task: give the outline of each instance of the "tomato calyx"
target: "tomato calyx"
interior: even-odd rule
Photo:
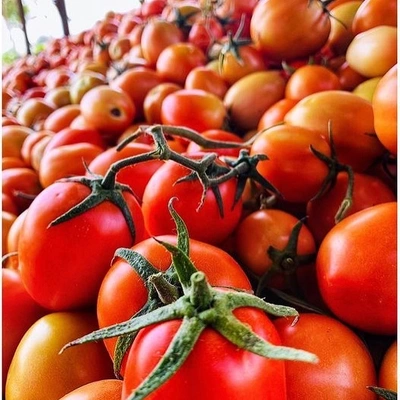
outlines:
[[[368,389],[374,393],[379,396],[383,399],[388,400],[393,400],[397,399],[397,392],[388,389],[372,386],[367,386],[367,390]]]
[[[237,319],[233,312],[236,308],[245,307],[253,307],[264,311],[275,316],[291,316],[298,317],[298,312],[292,307],[271,304],[256,296],[246,292],[224,288],[213,288],[208,282],[204,273],[196,269],[188,255],[189,238],[183,221],[173,209],[171,199],[169,207],[178,229],[178,245],[160,242],[171,252],[174,270],[178,278],[182,294],[173,302],[162,306],[144,314],[137,315],[125,322],[100,329],[66,344],[61,350],[61,353],[72,346],[118,336],[134,335],[141,329],[151,325],[177,319],[183,320],[180,327],[172,339],[168,349],[154,369],[128,399],[133,400],[143,399],[174,375],[183,364],[191,352],[204,329],[208,328],[216,331],[237,347],[271,359],[294,360],[308,362],[318,362],[317,356],[306,351],[272,344],[255,334],[248,326]]]
[[[311,145],[309,146],[313,154],[327,165],[329,171],[319,191],[310,201],[317,199],[328,192],[333,187],[340,172],[345,172],[348,177],[348,182],[345,195],[335,215],[335,223],[337,223],[345,217],[353,202],[354,182],[354,171],[350,165],[340,163],[337,158],[336,151],[331,130],[331,124],[329,124],[329,141],[331,153],[330,157],[320,152]]]
[[[297,280],[296,271],[301,265],[306,265],[312,262],[315,258],[316,254],[314,253],[302,255],[297,255],[297,248],[299,235],[305,219],[300,219],[295,225],[292,230],[287,243],[285,247],[281,250],[271,246],[267,249],[267,253],[272,262],[271,268],[262,276],[260,278],[257,284],[255,294],[260,296],[265,287],[268,280],[273,274],[283,274],[285,281],[285,286],[284,290],[288,290],[296,295],[301,295],[299,285]]]
[[[227,54],[231,53],[239,64],[241,65],[243,64],[243,60],[241,56],[239,51],[240,47],[251,44],[253,42],[249,39],[240,39],[240,35],[242,31],[243,27],[239,25],[239,29],[233,37],[232,32],[227,32],[227,40],[220,49],[218,61],[219,71],[222,71],[223,66],[225,58]]]
[[[60,182],[76,182],[86,186],[91,189],[91,193],[79,203],[52,221],[49,225],[49,227],[54,226],[67,221],[84,213],[102,203],[108,201],[115,205],[120,209],[127,224],[133,240],[134,240],[136,233],[135,225],[131,213],[123,196],[123,192],[129,192],[134,195],[130,187],[126,185],[114,182],[114,184],[110,187],[104,187],[103,183],[103,178],[95,176],[90,178],[82,177],[79,176],[60,180]]]

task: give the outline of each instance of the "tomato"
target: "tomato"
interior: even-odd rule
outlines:
[[[225,33],[224,27],[218,19],[210,15],[211,16],[196,19],[190,27],[187,38],[187,41],[196,45],[206,53],[210,48],[212,44],[221,39],[222,39]]]
[[[166,82],[157,85],[148,91],[143,101],[143,112],[146,122],[150,124],[154,124],[161,123],[161,106],[163,101],[167,95],[183,88],[179,85],[174,83]]]
[[[362,75],[356,71],[351,67],[347,61],[345,61],[337,68],[336,72],[339,78],[341,84],[342,90],[352,91],[354,89],[360,84],[366,80],[367,78]]]
[[[286,114],[286,113],[299,101],[287,98],[283,98],[270,106],[263,114],[260,119],[257,127],[257,131],[261,131],[270,127],[277,124],[282,123]]]
[[[256,128],[263,113],[272,105],[283,98],[286,83],[279,71],[271,70],[250,73],[230,86],[224,97],[224,104],[228,111],[230,120],[234,131],[245,132]]]
[[[59,400],[120,400],[122,391],[122,381],[115,379],[104,379],[102,380],[94,381],[86,384],[75,389],[64,396]]]
[[[21,158],[21,149],[25,140],[30,134],[34,132],[31,128],[21,126],[17,125],[10,125],[2,128],[2,157],[11,156]]]
[[[290,235],[294,227],[299,221],[296,217],[286,211],[275,209],[262,209],[253,212],[246,216],[239,224],[235,231],[235,252],[240,262],[247,267],[250,271],[258,276],[264,275],[273,265],[273,261],[268,253],[268,249],[272,246],[278,250],[283,250],[288,243]],[[304,224],[301,228],[296,248],[298,256],[307,255],[312,255],[316,250],[315,242],[311,232]]]
[[[62,87],[58,87],[51,89],[48,90],[44,98],[46,102],[53,106],[55,109],[58,108],[62,107],[66,105],[71,104],[70,89],[69,87],[65,87],[61,86]]]
[[[313,93],[329,90],[337,90],[341,89],[339,78],[334,72],[325,66],[314,64],[307,64],[301,67],[300,67],[293,72],[288,79],[285,90],[285,98],[293,99],[298,101],[307,96]]]
[[[128,94],[120,90],[114,89],[107,85],[100,85],[91,89],[82,97],[80,105],[81,110],[81,114],[86,121],[101,133],[106,140],[111,142],[115,141],[118,137],[133,121],[136,111],[135,106]]]
[[[178,371],[166,382],[147,397],[149,400],[173,398],[177,400],[191,399],[195,400],[206,399],[215,400],[223,398],[228,399],[240,399],[251,395],[254,400],[275,400],[286,399],[284,361],[271,360],[238,348],[218,333],[207,327],[201,334],[199,339],[188,357]],[[167,349],[173,336],[181,324],[181,320],[173,320],[142,329],[138,334],[129,352],[123,384],[123,390],[121,399],[127,399],[132,392],[153,369]],[[235,316],[247,325],[258,335],[274,344],[279,344],[280,340],[269,318],[262,311],[243,307],[234,311]],[[226,374],[221,377],[221,371],[230,371]]]
[[[179,27],[172,22],[166,21],[160,18],[150,18],[147,22],[143,30],[140,42],[144,58],[149,62],[151,66],[155,66],[159,55],[164,48],[171,44],[185,41],[184,40],[184,33]]]
[[[7,211],[3,211],[2,214],[2,256],[6,255],[8,253],[7,240],[9,232],[17,217],[17,215]]]
[[[103,148],[91,143],[84,143],[79,143],[67,144],[50,149],[46,149],[40,162],[39,171],[38,170],[40,183],[43,188],[47,187],[59,179],[68,178],[74,176],[80,176],[84,175],[86,171],[86,167],[90,162],[104,151]]]
[[[257,165],[257,171],[273,185],[274,185],[281,194],[284,200],[290,202],[299,203],[306,202],[318,193],[328,173],[328,166],[314,155],[310,149],[310,145],[327,156],[331,155],[328,143],[317,131],[285,123],[281,125],[277,125],[263,131],[256,138],[251,146],[250,155],[261,154],[267,155],[268,159],[260,161]]]
[[[233,40],[227,43],[221,50],[219,66],[219,71],[222,78],[231,85],[243,77],[251,73],[265,70],[267,66],[262,53],[252,45],[238,45]]]
[[[372,99],[372,104],[374,115],[374,123],[375,131],[380,141],[392,154],[397,155],[397,63],[381,78],[375,89]]]
[[[153,146],[142,143],[133,142],[127,145],[119,151],[114,147],[108,149],[97,156],[88,165],[88,170],[86,174],[88,177],[92,174],[105,175],[112,164],[126,158],[136,156],[153,150]],[[118,182],[129,185],[132,190],[139,200],[141,201],[146,186],[153,173],[165,162],[156,159],[131,165],[121,169],[116,176]]]
[[[183,126],[200,132],[209,129],[221,129],[224,123],[226,115],[226,110],[221,99],[214,94],[198,89],[182,89],[169,94],[163,101],[161,107],[161,120],[164,125],[174,125]]]
[[[211,189],[207,189],[203,203],[200,207],[203,191],[202,183],[197,179],[187,181],[175,182],[191,172],[188,168],[182,166],[171,160],[167,162],[152,175],[144,191],[142,208],[146,229],[150,235],[174,234],[175,226],[168,210],[168,202],[173,196],[178,198],[175,204],[176,210],[186,224],[191,238],[213,244],[220,243],[232,233],[238,223],[243,205],[240,199],[235,205],[234,201],[237,183],[235,179],[230,179],[218,186],[222,200],[223,216],[219,209],[216,198]],[[199,160],[201,153],[198,153],[191,158]]]
[[[141,121],[144,117],[143,108],[144,108],[143,103],[145,98],[149,91],[163,82],[164,80],[158,72],[148,67],[138,67],[136,68],[132,68],[125,71],[110,82],[110,87],[123,91],[129,95],[135,106],[135,120]]]
[[[384,25],[397,27],[397,0],[364,0],[356,14],[352,23],[351,28],[352,31],[357,34],[377,26]]]
[[[16,114],[17,121],[22,125],[28,127],[34,128],[36,124],[43,122],[54,110],[53,106],[47,103],[45,99],[41,98],[30,98],[22,103]]]
[[[378,380],[378,386],[387,389],[397,392],[398,377],[397,372],[397,338],[390,345],[386,351],[382,360],[379,367]]]
[[[5,386],[8,370],[17,347],[23,336],[30,326],[40,318],[45,315],[46,311],[33,300],[24,287],[21,279],[19,271],[7,268],[2,268],[2,373],[3,379],[2,384],[3,394]]]
[[[207,58],[204,52],[200,48],[193,44],[188,42],[181,42],[179,43],[174,43],[168,46],[160,53],[156,63],[156,70],[162,78],[170,82],[176,83],[180,85],[184,85],[187,76],[192,69],[196,67],[203,66],[206,64]],[[176,68],[178,64],[180,68]]]
[[[45,130],[49,130],[53,132],[58,132],[65,128],[69,127],[70,123],[80,114],[80,106],[77,104],[70,104],[59,108],[53,111],[45,120],[43,126]]]
[[[96,86],[102,85],[106,84],[106,79],[104,75],[98,72],[88,70],[77,74],[72,81],[69,88],[69,93],[70,99],[72,104],[79,104],[84,94],[92,88]]]
[[[8,212],[12,214],[17,215],[18,213],[18,209],[11,195],[3,192],[2,195],[2,211]]]
[[[323,47],[329,36],[331,27],[330,20],[328,13],[324,10],[320,1],[293,0],[282,2],[279,0],[261,0],[256,5],[251,19],[250,28],[251,38],[258,49],[259,49],[269,58],[277,61],[286,60],[309,56],[315,53]],[[313,34],[304,34],[308,32]]]
[[[17,168],[12,168],[2,171],[2,191],[10,196],[16,206],[17,206],[18,214],[28,208],[32,202],[33,198],[41,192],[43,188],[42,187],[39,178],[38,173],[32,169],[27,167],[15,167]]]
[[[336,55],[340,55],[345,54],[346,50],[356,33],[351,29],[352,23],[357,12],[363,1],[357,0],[353,0],[334,6],[338,1],[332,2],[333,6],[330,11],[331,19],[331,31],[325,45]]]
[[[350,325],[363,331],[375,334],[390,335],[395,334],[397,330],[397,214],[397,202],[389,202],[370,207],[360,211],[344,219],[332,228],[321,243],[317,255],[316,263],[318,283],[322,297],[329,308],[339,319]]]
[[[353,400],[363,399],[368,400],[377,399],[365,386],[376,385],[376,375],[372,358],[366,346],[356,334],[344,324],[329,316],[309,313],[301,313],[298,321],[294,324],[292,318],[278,318],[273,322],[284,345],[307,350],[317,355],[320,361],[316,364],[302,363],[291,361],[285,362],[288,400],[325,399],[340,400],[344,399]]]
[[[71,182],[56,182],[44,189],[35,199],[30,206],[20,234],[18,249],[22,279],[28,291],[36,301],[47,308],[57,311],[89,306],[95,303],[99,287],[116,249],[140,241],[144,236],[143,219],[140,207],[133,194],[125,191],[123,195],[133,219],[136,233],[133,238],[127,224],[119,208],[109,201],[104,201],[96,206],[71,219],[49,227],[50,223],[86,198],[92,191],[82,183],[70,181]]]
[[[352,92],[371,102],[372,102],[373,95],[376,88],[378,84],[381,79],[381,77],[377,77],[373,78],[370,78],[364,81],[355,87]],[[374,121],[375,119],[375,114],[374,116]]]
[[[348,176],[346,172],[340,172],[337,176],[333,186],[322,196],[312,200],[307,204],[307,219],[306,223],[318,243],[320,243],[326,235],[335,225],[335,217],[345,197],[348,184]],[[395,201],[396,197],[392,189],[380,179],[366,174],[358,173],[354,173],[354,185],[352,197],[352,203],[346,212],[345,217],[349,216],[360,210],[382,203]]]
[[[184,86],[185,89],[199,89],[204,90],[217,96],[222,99],[226,93],[228,89],[228,85],[226,81],[222,78],[220,74],[207,66],[200,66],[192,69],[188,74],[185,81]]]
[[[356,95],[343,90],[330,90],[312,94],[301,100],[287,113],[284,119],[286,123],[315,130],[327,140],[329,133],[329,123],[331,127],[331,131],[339,163],[350,165],[356,172],[362,172],[384,153],[384,148],[374,134],[374,117],[371,102]]]
[[[239,157],[240,147],[234,148],[207,148],[203,147],[192,141],[188,145],[186,149],[186,153],[191,153],[193,154],[197,152],[214,152],[219,155],[235,157]],[[232,132],[218,129],[212,129],[201,132],[201,135],[205,138],[211,140],[215,140],[229,142],[238,143],[242,143],[244,142],[242,138]]]
[[[355,36],[349,45],[346,52],[346,59],[350,66],[365,77],[375,77],[382,76],[388,72],[397,62],[397,27],[381,25],[360,33]]]
[[[58,353],[68,342],[97,329],[97,322],[94,314],[87,312],[58,312],[47,314],[35,322],[24,335],[18,346],[10,366],[6,384],[6,398],[10,400],[22,399],[27,397],[33,400],[45,399],[52,400],[58,400],[63,396],[75,389],[90,382],[113,378],[112,365],[102,342],[86,344],[82,347],[66,350],[63,354]]]
[[[117,257],[103,280],[99,292],[97,304],[97,314],[99,326],[103,327],[126,321],[139,311],[145,305],[147,298],[147,289],[143,281],[126,260]],[[234,287],[250,291],[252,286],[240,265],[230,255],[219,248],[209,244],[192,239],[190,239],[189,250],[189,255],[196,268],[206,273],[209,283],[214,286]],[[161,271],[167,270],[171,264],[171,255],[164,247],[151,237],[133,246],[132,250],[142,255],[156,268]],[[104,341],[111,358],[114,358],[114,351],[116,343],[116,338],[104,339]],[[157,236],[157,239],[176,245],[177,241],[176,236],[171,235]],[[122,365],[121,373],[124,374],[126,359],[126,355]]]

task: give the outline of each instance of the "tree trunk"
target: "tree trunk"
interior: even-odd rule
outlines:
[[[18,11],[20,19],[22,24],[22,28],[24,35],[26,46],[26,51],[29,56],[31,54],[30,43],[28,37],[27,31],[26,24],[25,16],[23,7],[22,0],[17,0]]]
[[[70,32],[69,31],[68,18],[66,10],[65,1],[66,0],[53,0],[54,3],[59,13],[61,18],[64,36],[69,36]]]

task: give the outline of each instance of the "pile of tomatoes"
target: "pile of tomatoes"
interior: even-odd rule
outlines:
[[[2,94],[2,388],[4,400],[149,399],[307,399],[396,399],[397,383],[397,0],[146,0],[137,8],[124,14],[111,11],[87,31],[50,41],[43,52],[22,58],[3,69]],[[187,318],[158,322],[130,334],[96,340],[63,350],[67,344],[83,336],[178,303],[184,296],[207,325],[206,311],[215,311],[211,299],[205,306],[174,264],[181,261],[185,272],[189,262],[205,274],[207,285],[222,291],[251,294],[255,304],[262,300],[298,310],[297,318],[283,314],[269,315],[248,305],[234,310],[234,320],[257,334],[261,341],[307,351],[319,358],[317,363],[267,358],[232,344],[209,323],[174,375],[142,397],[139,391]],[[170,209],[171,200],[190,238],[184,238]],[[173,246],[188,242],[186,255]]]

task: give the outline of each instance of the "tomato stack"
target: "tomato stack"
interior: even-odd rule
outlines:
[[[2,226],[3,396],[4,400],[143,399],[317,399],[364,400],[397,398],[397,2],[393,0],[221,0],[148,0],[128,13],[109,12],[88,31],[50,41],[41,53],[23,57],[2,70]]]

